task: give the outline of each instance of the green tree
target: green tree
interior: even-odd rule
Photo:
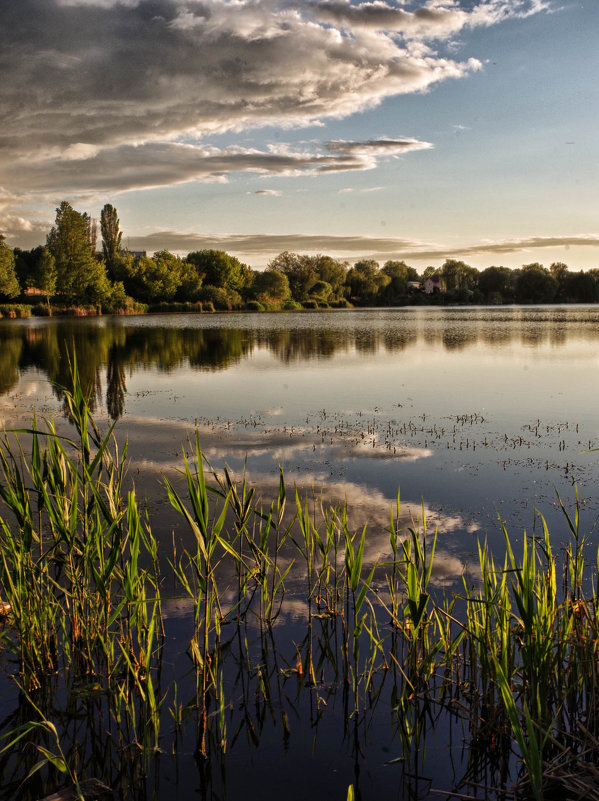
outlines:
[[[300,302],[308,299],[311,288],[315,284],[319,277],[316,269],[315,261],[312,257],[284,251],[269,262],[268,269],[274,269],[278,270],[287,276],[291,292],[293,299]]]
[[[180,283],[175,296],[176,301],[194,302],[198,301],[201,295],[201,291],[203,279],[202,274],[195,265],[187,261],[182,261],[180,267]]]
[[[388,260],[384,265],[381,271],[389,276],[392,280],[399,279],[407,283],[409,281],[419,281],[419,276],[416,269],[408,265],[403,261]]]
[[[319,254],[313,258],[314,267],[319,280],[329,284],[332,290],[331,297],[338,297],[342,294],[345,283],[348,270],[348,265],[338,261],[329,256]]]
[[[407,285],[409,281],[418,281],[419,277],[416,269],[407,265],[402,261],[388,260],[381,270],[381,274],[389,277],[389,282],[386,287],[379,289],[379,293],[383,302],[389,305],[395,304],[403,301],[407,294],[408,290]]]
[[[119,267],[124,271],[123,280],[126,292],[136,299],[146,303],[154,303],[173,300],[181,282],[182,264],[181,260],[168,251],[157,251],[152,258],[142,256],[129,260],[123,260]]]
[[[350,292],[350,298],[358,304],[365,305],[373,303],[375,297],[381,285],[378,262],[374,260],[360,260],[348,271],[346,282]],[[386,285],[390,281],[389,277],[385,275]]]
[[[13,251],[5,244],[5,237],[0,234],[0,295],[10,299],[19,296],[21,289],[15,273],[15,260]]]
[[[318,280],[312,287],[310,291],[310,296],[320,301],[325,303],[331,299],[333,292],[331,284],[326,281]]]
[[[278,270],[269,268],[263,271],[256,271],[251,290],[252,297],[256,300],[267,305],[274,304],[279,305],[285,302],[291,297],[291,293],[289,283],[287,276]]]
[[[37,264],[35,279],[37,288],[41,290],[45,295],[48,308],[50,308],[50,297],[55,294],[57,283],[57,272],[55,258],[47,247],[42,247]]]
[[[593,271],[581,271],[573,273],[569,272],[562,277],[558,293],[559,301],[576,303],[595,302],[599,301],[599,283],[597,275],[593,275]]]
[[[519,302],[526,303],[549,303],[554,300],[558,289],[558,281],[548,270],[538,263],[533,263],[523,266],[517,278],[516,289],[516,297]]]
[[[20,285],[23,289],[36,285],[36,270],[42,248],[43,247],[39,246],[30,250],[23,250],[17,247],[13,250],[15,261],[15,270],[17,279]]]
[[[57,292],[61,293],[67,302],[100,303],[109,290],[104,261],[94,257],[90,240],[90,218],[74,210],[67,201],[63,201],[56,211],[56,221],[47,238],[47,247],[55,260],[57,275]]]
[[[122,236],[119,226],[119,221],[116,210],[111,204],[107,204],[102,208],[100,221],[101,229],[103,251],[106,262],[108,273],[112,281],[115,280],[115,268],[121,252]]]
[[[247,276],[243,265],[237,258],[222,251],[212,250],[204,250],[188,253],[186,260],[196,266],[203,278],[203,284],[235,291],[242,289]]]
[[[240,295],[234,290],[224,288],[211,285],[203,285],[200,295],[202,302],[211,302],[216,310],[229,311],[242,307],[242,300]]]
[[[81,215],[86,222],[87,230],[87,240],[92,256],[96,254],[97,240],[97,221],[85,212]]]
[[[478,288],[488,302],[505,302],[513,299],[514,291],[514,274],[512,270],[508,268],[500,266],[491,266],[480,272],[478,280]]]
[[[445,285],[447,293],[456,290],[466,290],[473,291],[477,287],[479,271],[461,261],[453,259],[447,259],[441,267],[440,273]]]

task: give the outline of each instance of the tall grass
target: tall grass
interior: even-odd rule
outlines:
[[[163,580],[159,567],[159,542],[127,476],[127,446],[119,450],[112,427],[102,434],[93,419],[74,367],[72,387],[63,391],[75,434],[61,437],[52,419],[4,434],[0,443],[0,611],[0,645],[12,658],[22,702],[18,716],[6,724],[0,762],[29,786],[36,772],[56,770],[78,787],[87,765],[67,717],[53,720],[51,699],[59,683],[69,711],[85,709],[90,730],[100,724],[125,761],[133,744],[143,763],[136,770],[148,771],[148,757],[174,735],[173,752],[191,717],[195,718],[196,753],[206,777],[243,734],[250,747],[256,746],[269,720],[287,743],[298,708],[305,708],[315,729],[337,696],[343,699],[344,732],[349,741],[387,702],[391,735],[406,766],[421,756],[426,733],[442,713],[459,720],[469,735],[473,772],[483,753],[496,787],[506,793],[508,781],[538,801],[557,789],[566,792],[574,763],[583,774],[599,736],[597,591],[585,592],[587,541],[581,530],[578,500],[572,516],[560,501],[570,539],[562,558],[553,549],[547,525],[541,516],[517,555],[504,527],[505,555],[498,563],[484,541],[478,545],[479,581],[446,598],[431,589],[437,534],[428,531],[425,516],[401,526],[399,495],[389,523],[390,560],[367,561],[368,527],[352,530],[349,510],[302,498],[296,490],[294,507],[289,509],[283,471],[273,503],[264,503],[244,474],[237,479],[227,467],[219,472],[206,462],[196,435],[191,460],[184,455],[179,479],[164,479],[167,497],[192,534],[193,547],[175,552],[171,564],[176,597],[191,600],[193,629],[184,649],[194,688],[192,697],[182,698],[189,682],[163,684],[164,660]],[[281,622],[290,595],[305,608],[302,637],[290,641]],[[41,759],[20,761],[19,750],[26,741]],[[175,729],[163,726],[169,715]]]

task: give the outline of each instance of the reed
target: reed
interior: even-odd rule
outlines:
[[[172,555],[174,596],[192,599],[194,631],[185,645],[195,689],[192,699],[181,701],[185,680],[160,689],[164,663],[163,578],[159,568],[159,542],[127,476],[127,447],[118,448],[112,427],[102,434],[94,421],[73,364],[72,387],[62,389],[75,434],[61,437],[52,419],[3,434],[0,445],[0,643],[14,661],[16,679],[22,689],[24,719],[4,726],[1,759],[18,766],[17,751],[27,741],[41,758],[27,764],[20,779],[26,786],[34,774],[54,768],[78,789],[81,761],[77,735],[55,720],[48,699],[60,684],[69,711],[96,704],[102,724],[124,757],[133,744],[147,772],[150,758],[174,734],[173,754],[193,712],[196,718],[196,753],[209,776],[211,760],[222,761],[244,731],[249,747],[256,747],[269,720],[287,743],[299,708],[306,708],[315,731],[338,696],[343,699],[344,735],[352,738],[388,701],[391,733],[407,766],[422,755],[427,732],[442,713],[457,719],[471,737],[471,749],[485,749],[501,792],[505,792],[511,764],[513,785],[539,801],[557,788],[565,789],[574,764],[584,766],[599,740],[597,587],[586,593],[588,541],[582,530],[578,496],[572,516],[559,498],[570,540],[562,555],[554,551],[548,527],[540,515],[517,555],[504,525],[505,556],[498,561],[484,541],[478,545],[479,580],[473,585],[464,579],[464,592],[443,597],[431,588],[437,533],[428,531],[425,516],[401,526],[399,494],[389,519],[390,560],[367,561],[368,527],[352,530],[349,509],[303,498],[295,489],[293,509],[287,509],[287,490],[282,469],[276,498],[265,504],[244,474],[236,479],[228,467],[219,472],[206,462],[196,434],[191,457],[183,454],[179,480],[164,479],[166,495],[193,535],[193,547]],[[278,622],[292,581],[295,596],[307,609],[301,638],[290,642]],[[162,724],[165,714],[175,725],[167,735]]]

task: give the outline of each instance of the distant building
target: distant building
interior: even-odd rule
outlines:
[[[427,278],[424,283],[424,290],[425,294],[433,294],[435,291],[440,292],[445,292],[445,286],[440,274],[436,273],[435,274]]]
[[[121,250],[121,256],[131,255],[135,258],[146,257],[147,255],[147,251],[145,250],[140,251],[130,250]]]
[[[422,289],[422,285],[420,281],[408,281],[407,283],[407,287],[408,291],[418,291]]]

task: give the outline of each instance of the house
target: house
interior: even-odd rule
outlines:
[[[445,286],[440,274],[436,273],[434,275],[430,276],[425,280],[424,285],[424,290],[425,294],[433,294],[435,291],[440,292],[445,292]]]
[[[408,281],[406,286],[408,291],[418,291],[422,289],[422,286],[420,281]]]

